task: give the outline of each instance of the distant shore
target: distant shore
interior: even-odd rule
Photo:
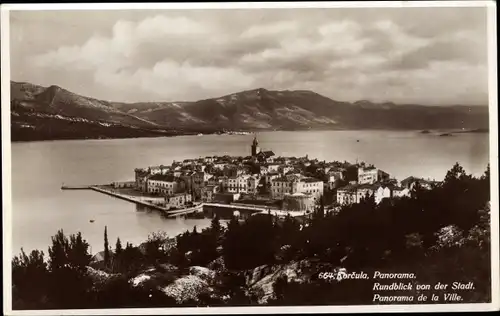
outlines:
[[[453,134],[464,134],[473,133],[488,134],[490,129],[486,128],[477,128],[475,129],[466,129],[438,130],[429,130],[427,129],[420,132],[422,134],[436,134],[440,136],[453,136]]]
[[[194,131],[181,131],[174,133],[153,133],[145,135],[132,135],[128,134],[122,135],[80,135],[59,135],[55,136],[49,135],[37,135],[31,137],[27,135],[22,136],[12,131],[11,143],[17,143],[51,141],[84,140],[101,140],[124,139],[151,138],[186,136],[220,135],[246,135],[254,133],[280,131],[285,132],[325,131],[371,131],[369,130],[378,131],[411,132],[412,131],[424,134],[432,134],[436,133],[440,134],[471,133],[489,133],[489,128],[470,128],[465,130],[453,129],[426,129],[422,130],[418,129],[387,129],[381,128],[359,129],[342,129],[268,129],[256,130],[234,131],[202,131],[198,132]]]

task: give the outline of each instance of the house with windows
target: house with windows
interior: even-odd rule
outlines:
[[[343,173],[340,171],[334,171],[330,170],[330,171],[326,173],[325,177],[324,186],[325,189],[331,190],[336,189],[340,180],[343,180]]]
[[[161,165],[159,166],[152,166],[148,167],[148,173],[152,175],[161,174],[165,174],[169,172],[170,168],[166,166]]]
[[[352,183],[348,185],[337,189],[337,203],[342,205],[347,204],[359,203],[363,198],[367,197],[372,196],[376,189],[375,185],[369,184],[362,184]]]
[[[213,163],[215,161],[216,157],[214,156],[208,156],[203,159],[205,161],[203,162],[209,163]]]
[[[174,194],[166,195],[165,200],[165,208],[169,209],[174,208],[181,208],[185,207],[188,203],[192,202],[192,198],[191,194],[185,193],[178,193]]]
[[[384,199],[393,197],[392,196],[392,191],[390,187],[386,186],[379,185],[377,189],[373,192],[374,196],[375,203],[378,204]]]
[[[260,168],[260,173],[261,175],[265,175],[265,174],[269,173],[269,170],[267,166],[265,166],[261,165]]]
[[[409,197],[410,195],[410,189],[403,187],[396,186],[392,188],[392,196],[395,197]]]
[[[271,173],[278,173],[280,169],[281,165],[282,164],[276,163],[269,163],[267,166],[268,171]]]
[[[252,194],[257,194],[260,181],[260,176],[258,175],[252,175],[247,178],[247,193]]]
[[[192,192],[194,188],[194,178],[195,172],[191,171],[187,171],[189,172],[182,172],[180,176],[178,177],[184,182],[185,188],[185,190],[188,192]],[[174,174],[174,178],[176,176],[175,172]]]
[[[267,173],[265,176],[266,182],[267,187],[269,188],[271,186],[271,182],[275,179],[279,178],[281,175],[279,173],[275,172],[271,173]]]
[[[431,189],[433,184],[435,183],[435,181],[429,180],[424,179],[411,176],[401,181],[401,186],[410,190],[410,192],[417,183],[423,188],[426,189]]]
[[[248,179],[251,177],[248,175],[237,175],[239,176],[228,177],[227,184],[225,188],[225,192],[234,193],[247,193],[248,191]]]
[[[292,184],[293,180],[283,176],[273,179],[271,182],[270,191],[272,200],[273,199],[283,199],[286,193],[287,194],[291,194],[292,192]]]
[[[300,181],[294,182],[292,186],[292,193],[297,193],[295,192],[310,194],[316,199],[320,198],[323,194],[324,192],[324,188],[323,181],[320,180],[315,178],[309,177],[304,177],[306,178],[301,178]]]
[[[213,202],[216,194],[219,193],[220,193],[220,186],[216,185],[206,185],[208,186],[204,186],[201,190],[201,198],[202,202]]]
[[[140,191],[143,192],[147,192],[147,180],[150,176],[150,175],[147,169],[136,168],[135,171],[135,188]]]
[[[271,181],[271,187],[270,191],[272,199],[283,199],[286,194],[290,194],[299,193],[309,194],[315,199],[317,199],[323,195],[324,189],[323,182],[317,179],[309,177],[302,177],[294,175],[290,175],[286,176],[282,176]]]
[[[404,189],[399,189],[393,186],[380,184],[377,183],[373,184],[366,184],[352,183],[348,185],[341,188],[337,189],[337,195],[336,200],[338,204],[349,204],[358,203],[364,198],[373,197],[376,204],[379,204],[383,199],[390,198],[398,196],[406,196],[407,192],[409,192]]]
[[[148,178],[147,183],[147,192],[151,194],[170,195],[180,192],[185,189],[184,182],[177,178],[172,175],[155,174]]]
[[[197,171],[199,172],[193,172],[192,179],[192,191],[196,199],[201,197],[201,190],[208,182],[208,181],[212,176],[211,174],[201,171]]]
[[[373,184],[375,183],[384,181],[389,180],[390,176],[389,174],[373,166],[365,167],[362,166],[358,168],[358,183],[361,184]]]

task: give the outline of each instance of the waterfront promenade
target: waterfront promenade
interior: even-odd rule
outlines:
[[[201,203],[193,207],[172,210],[148,201],[148,197],[140,194],[136,195],[120,193],[120,190],[109,188],[103,185],[84,185],[80,186],[64,186],[60,189],[68,190],[75,189],[83,190],[84,189],[89,189],[104,194],[130,202],[158,210],[164,213],[169,217],[176,217],[194,213],[203,212],[204,207],[232,209],[236,211],[243,211],[252,212],[252,215],[261,214],[269,214],[281,217],[289,215],[293,217],[304,216],[304,212],[289,211],[276,209],[275,207],[271,207],[255,205],[247,205],[239,203],[232,204],[214,203],[207,202]]]
[[[174,210],[168,209],[159,205],[146,201],[147,197],[136,196],[125,194],[120,193],[113,189],[107,189],[102,187],[96,186],[91,186],[90,189],[95,191],[115,197],[121,199],[144,206],[159,210],[163,212],[169,216],[167,217],[174,217],[187,214],[199,212],[203,211],[203,204],[199,204],[193,207],[181,209],[182,210]]]
[[[284,216],[289,215],[293,217],[300,216],[304,216],[304,212],[281,210],[276,208],[272,208],[265,206],[250,205],[238,204],[232,204],[210,203],[203,203],[204,206],[223,208],[230,208],[236,210],[254,211],[255,213],[252,215],[259,214],[266,214],[270,213],[272,215],[280,216]]]

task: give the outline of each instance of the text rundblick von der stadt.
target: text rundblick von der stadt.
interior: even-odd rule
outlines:
[[[373,280],[373,303],[410,303],[414,302],[421,303],[459,303],[464,301],[461,292],[466,291],[473,291],[475,287],[473,282],[466,282],[456,281],[449,283],[436,282],[434,283],[416,283],[417,276],[413,273],[388,273],[376,271],[371,276],[364,272],[322,272],[318,275],[318,279],[334,281],[359,280]],[[403,292],[411,292],[406,295]],[[399,292],[396,296],[394,292]]]

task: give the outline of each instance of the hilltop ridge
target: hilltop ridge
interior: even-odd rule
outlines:
[[[142,137],[147,136],[167,136],[197,133],[208,133],[224,130],[256,131],[261,130],[355,129],[395,129],[399,130],[420,129],[479,129],[488,127],[488,107],[456,105],[452,106],[430,106],[411,104],[400,105],[390,102],[379,103],[363,100],[351,103],[333,100],[310,90],[285,90],[277,91],[259,88],[192,102],[143,102],[129,103],[106,101],[80,95],[55,85],[44,87],[25,82],[11,82],[11,102],[12,140],[23,140]]]

